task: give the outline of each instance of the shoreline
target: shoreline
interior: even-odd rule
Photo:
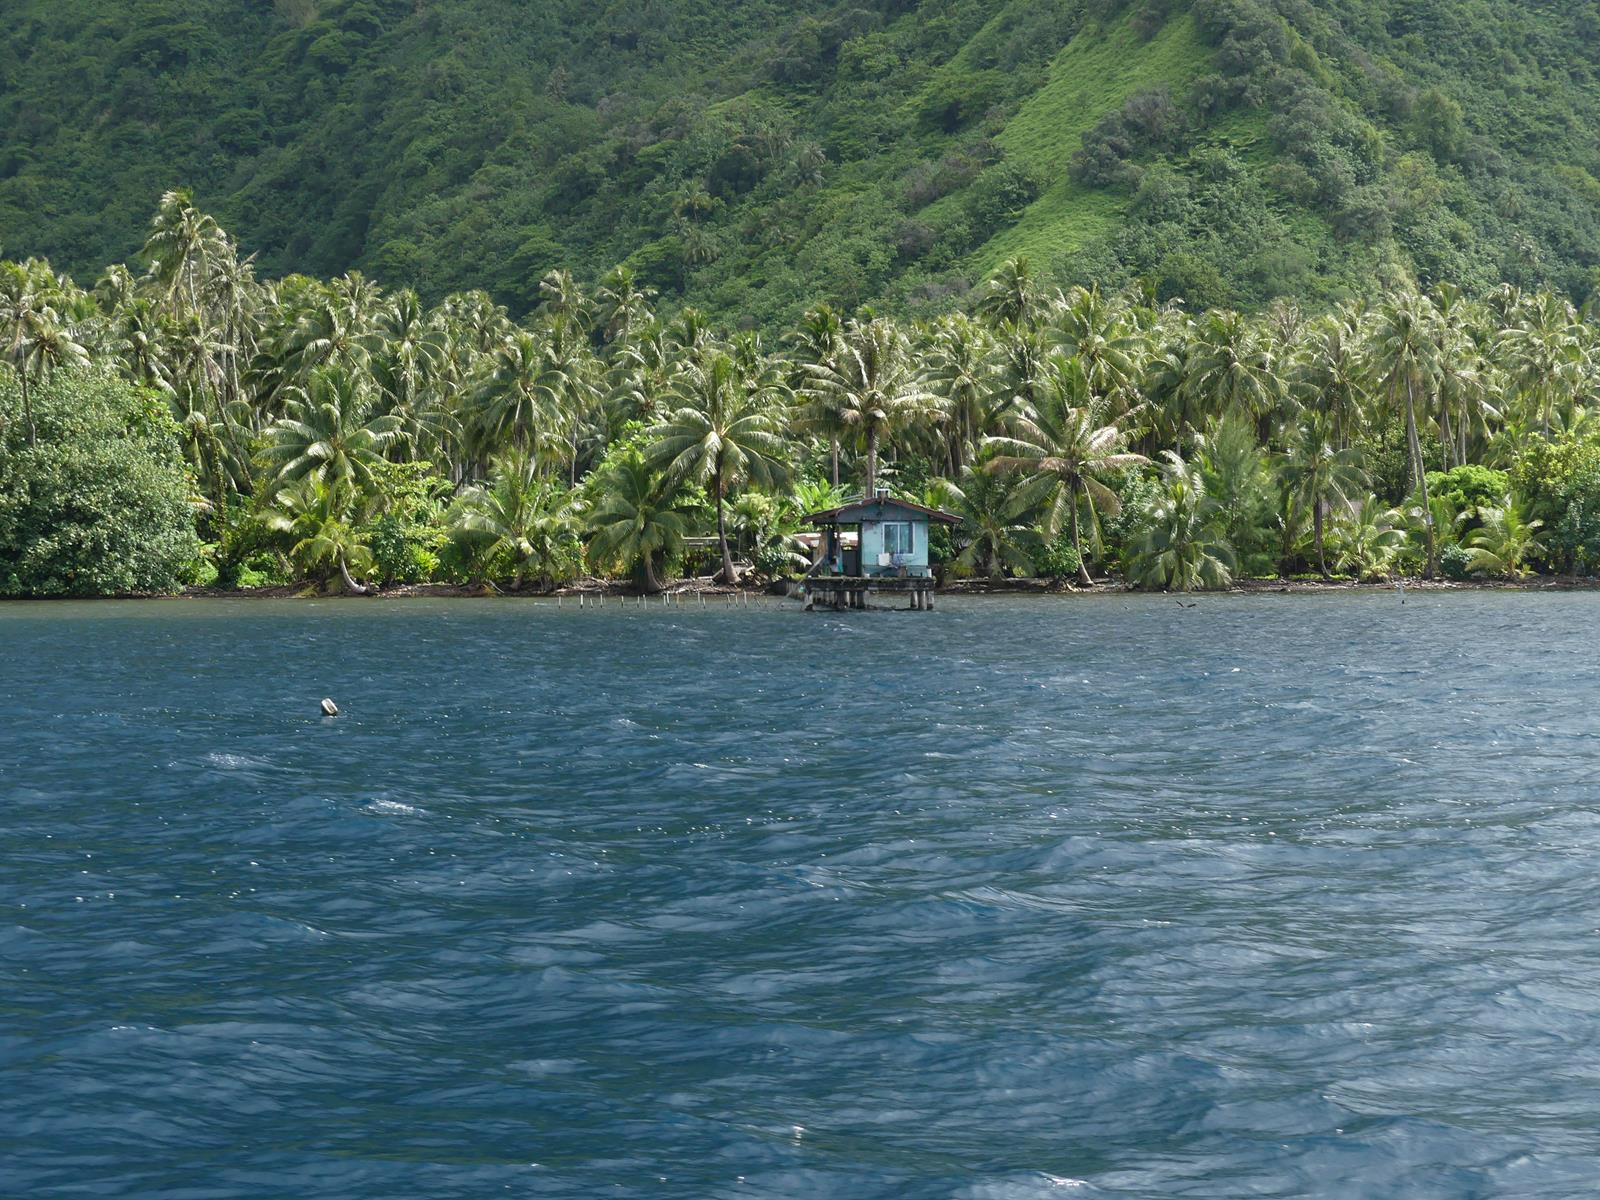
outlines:
[[[0,602],[28,603],[153,600],[285,600],[371,601],[417,599],[504,599],[539,601],[627,599],[669,603],[682,596],[773,599],[791,598],[785,584],[730,586],[703,579],[679,581],[655,593],[642,592],[636,585],[587,578],[552,590],[513,589],[451,584],[408,584],[365,593],[323,592],[310,585],[287,585],[250,589],[194,588],[175,593],[84,596],[0,597]],[[1383,582],[1307,579],[1256,579],[1237,581],[1227,588],[1201,592],[1151,592],[1136,590],[1114,580],[1099,580],[1088,586],[1039,579],[951,581],[939,587],[936,594],[953,597],[982,596],[1029,596],[1071,598],[1101,596],[1145,596],[1302,595],[1393,592],[1400,582],[1408,592],[1482,591],[1559,592],[1600,590],[1600,577],[1564,576],[1531,576],[1522,580],[1424,580],[1417,576]]]

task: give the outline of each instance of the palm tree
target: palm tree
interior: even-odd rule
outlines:
[[[377,322],[381,340],[372,357],[372,374],[384,412],[396,418],[402,435],[398,442],[414,458],[428,458],[443,448],[450,416],[439,402],[437,383],[444,351],[444,334],[428,317],[415,292],[407,288],[394,295]]]
[[[150,265],[152,276],[164,293],[170,316],[176,319],[180,312],[180,301],[186,301],[191,315],[201,310],[201,292],[213,258],[230,255],[232,251],[225,235],[214,219],[195,208],[190,191],[180,189],[168,192],[161,197],[141,254]]]
[[[540,302],[539,311],[543,314],[562,320],[570,321],[581,326],[586,323],[593,307],[591,302],[570,271],[563,269],[555,269],[546,273],[541,279],[539,285]]]
[[[1481,506],[1476,510],[1482,525],[1467,536],[1465,544],[1473,553],[1467,564],[1467,570],[1516,579],[1526,574],[1526,559],[1547,553],[1547,547],[1537,539],[1537,533],[1543,526],[1543,520],[1524,518],[1521,506],[1514,497],[1507,496],[1498,507]]]
[[[1005,261],[984,286],[975,305],[975,311],[997,328],[1009,325],[1017,329],[1030,324],[1041,303],[1041,296],[1029,259],[1025,256],[1018,256]]]
[[[789,380],[790,387],[802,396],[804,401],[797,413],[801,427],[830,441],[830,478],[836,488],[840,480],[839,464],[841,440],[848,431],[841,394],[835,391],[817,392],[808,390],[809,383],[824,365],[831,369],[837,368],[843,340],[844,326],[837,312],[825,303],[805,311],[797,327],[783,339],[790,345],[795,365]]]
[[[1207,313],[1196,326],[1196,339],[1187,364],[1190,374],[1185,386],[1200,399],[1205,411],[1219,415],[1235,407],[1258,422],[1258,437],[1264,444],[1271,436],[1271,423],[1280,399],[1280,380],[1270,341],[1261,330],[1236,311],[1215,311]]]
[[[1349,445],[1352,435],[1359,431],[1362,416],[1367,404],[1366,370],[1361,355],[1361,332],[1357,313],[1352,306],[1346,305],[1311,323],[1305,332],[1291,366],[1292,385],[1302,403],[1328,416],[1332,423],[1332,438],[1336,448],[1343,449]]]
[[[783,464],[786,448],[778,413],[779,391],[772,377],[740,368],[731,355],[718,351],[703,361],[690,361],[675,382],[674,397],[680,404],[647,434],[652,444],[647,461],[677,479],[709,486],[715,508],[723,583],[735,584],[737,577],[726,534],[725,506],[728,489],[748,481],[767,487],[782,480],[787,471]]]
[[[1008,570],[1017,575],[1028,574],[1032,568],[1031,552],[1038,547],[1039,535],[1025,518],[1030,509],[1024,483],[1016,474],[998,474],[980,469],[966,468],[959,484],[947,480],[942,484],[943,503],[964,520],[959,533],[966,543],[956,560],[963,567],[980,571],[993,581]]]
[[[535,457],[523,451],[514,450],[497,461],[488,485],[469,487],[458,498],[447,520],[454,537],[475,546],[479,552],[474,556],[483,569],[502,557],[514,563],[513,587],[519,587],[531,572],[543,586],[551,586],[557,576],[564,547],[576,547],[577,528],[575,499],[542,472]]]
[[[1051,326],[1056,341],[1077,363],[1083,377],[1086,395],[1108,412],[1122,415],[1139,403],[1137,381],[1149,349],[1148,340],[1137,327],[1125,301],[1108,299],[1097,289],[1077,288],[1062,297]]]
[[[851,321],[844,330],[836,361],[804,364],[808,379],[805,391],[812,407],[829,406],[841,428],[856,432],[865,444],[864,500],[876,495],[879,452],[884,440],[935,404],[935,398],[922,388],[912,361],[908,339],[895,323],[882,318],[864,322]]]
[[[1012,415],[1009,435],[985,439],[993,455],[985,466],[988,471],[1020,471],[1027,475],[1024,495],[1043,511],[1042,524],[1046,537],[1052,539],[1060,532],[1063,518],[1069,516],[1074,548],[1079,554],[1079,582],[1086,586],[1093,583],[1084,560],[1080,520],[1080,501],[1087,508],[1093,525],[1100,510],[1113,517],[1119,510],[1118,495],[1100,478],[1149,462],[1145,456],[1121,450],[1123,436],[1117,424],[1096,424],[1089,406],[1071,407],[1062,393],[1056,391],[1043,405]]]
[[[350,519],[358,499],[348,480],[309,475],[276,493],[273,504],[263,515],[263,523],[270,530],[283,534],[290,540],[289,557],[306,574],[337,571],[346,590],[361,595],[369,590],[355,577],[369,574],[375,565],[371,550],[362,542]]]
[[[1437,566],[1436,543],[1417,421],[1417,398],[1425,393],[1437,373],[1438,345],[1434,335],[1436,312],[1428,298],[1411,289],[1392,293],[1380,308],[1371,348],[1374,368],[1384,386],[1392,410],[1403,400],[1409,462],[1413,486],[1420,490],[1426,545],[1425,578],[1432,578]]]
[[[5,339],[5,359],[17,370],[20,380],[28,445],[36,444],[36,430],[32,410],[29,378],[25,366],[28,342],[40,310],[47,307],[49,289],[53,284],[53,275],[34,259],[26,263],[7,262],[0,265],[0,329]]]
[[[1204,432],[1193,435],[1194,458],[1200,469],[1208,496],[1217,504],[1216,520],[1225,538],[1238,554],[1243,554],[1260,532],[1263,507],[1267,500],[1270,481],[1267,453],[1257,440],[1254,427],[1245,412],[1233,410],[1219,418],[1213,417],[1207,424]]]
[[[614,563],[638,574],[646,591],[654,595],[663,590],[660,572],[668,559],[680,549],[687,534],[693,510],[681,501],[677,485],[670,477],[657,477],[646,464],[642,455],[632,453],[623,456],[595,481],[599,497],[588,513],[589,542],[588,551],[591,563]]]
[[[505,340],[492,357],[490,371],[479,381],[470,402],[477,416],[473,423],[478,446],[486,448],[503,444],[536,454],[544,461],[558,461],[557,456],[566,450],[562,427],[564,414],[559,409],[551,379],[547,344],[528,331],[518,330]]]
[[[609,343],[629,342],[637,330],[650,324],[652,317],[651,303],[656,295],[655,289],[640,286],[632,269],[620,264],[602,277],[596,292],[597,318],[601,336]]]
[[[951,479],[959,477],[973,448],[987,431],[990,398],[995,385],[995,372],[992,357],[993,340],[981,323],[959,314],[941,320],[934,328],[926,377],[928,389],[938,397],[945,429],[945,456]]]
[[[1359,452],[1353,449],[1336,449],[1328,438],[1324,419],[1309,413],[1299,424],[1292,450],[1280,458],[1280,473],[1286,489],[1298,504],[1312,513],[1313,546],[1319,572],[1325,580],[1330,577],[1325,554],[1325,524],[1328,513],[1366,490],[1368,482],[1365,472],[1361,469]]]
[[[114,351],[127,377],[135,383],[169,394],[174,390],[169,362],[171,352],[167,342],[167,333],[152,301],[136,296],[117,308],[115,318]]]
[[[1216,505],[1206,494],[1200,474],[1175,452],[1167,451],[1162,469],[1166,488],[1152,511],[1150,522],[1131,549],[1130,580],[1138,587],[1180,591],[1226,588],[1232,580],[1233,555],[1231,548],[1211,531],[1210,524]]]
[[[1571,397],[1581,389],[1582,376],[1590,369],[1584,328],[1569,300],[1547,292],[1517,307],[1514,324],[1501,333],[1511,378],[1528,402],[1526,419],[1531,420],[1536,412],[1544,437],[1550,434],[1553,410],[1558,396]]]
[[[1336,547],[1335,560],[1340,569],[1353,571],[1359,579],[1368,580],[1384,577],[1405,545],[1404,516],[1400,511],[1386,506],[1376,496],[1368,495],[1357,501],[1353,500],[1336,510],[1332,524],[1332,537]]]
[[[60,367],[86,367],[90,361],[89,354],[54,308],[43,303],[24,315],[13,343],[13,351],[21,382],[28,442],[30,446],[36,442],[36,429],[32,410],[30,382],[44,382]]]
[[[280,484],[309,477],[331,483],[347,483],[354,492],[364,497],[376,491],[376,477],[388,448],[400,436],[399,423],[392,415],[371,415],[371,402],[363,381],[350,371],[328,368],[314,373],[305,389],[292,389],[286,414],[267,429],[265,455]]]

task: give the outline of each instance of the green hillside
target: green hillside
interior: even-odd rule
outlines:
[[[364,272],[392,286],[416,285],[428,299],[481,285],[518,313],[536,304],[538,278],[558,265],[590,279],[624,260],[670,304],[688,301],[730,318],[772,327],[819,298],[919,312],[947,308],[1007,257],[1025,253],[1045,277],[1064,282],[1145,283],[1156,295],[1256,307],[1281,294],[1323,300],[1360,290],[1386,262],[1469,287],[1552,284],[1583,300],[1600,257],[1600,88],[1592,49],[1600,35],[1596,3],[1399,0],[923,0],[617,0],[609,4],[499,0],[163,0],[18,0],[0,34],[0,244],[8,255],[42,255],[83,278],[135,253],[157,196],[184,185],[256,254],[262,274]]]

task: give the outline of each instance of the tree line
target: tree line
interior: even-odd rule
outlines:
[[[584,575],[632,579],[650,591],[685,573],[770,579],[804,570],[808,560],[794,537],[807,513],[876,487],[957,512],[963,522],[933,547],[947,576],[1051,576],[1085,585],[1099,574],[1158,591],[1221,587],[1242,576],[1521,575],[1531,570],[1587,573],[1600,556],[1600,426],[1589,416],[1600,377],[1600,339],[1590,318],[1559,294],[1503,287],[1479,296],[1388,277],[1370,295],[1315,314],[1283,301],[1260,313],[1195,311],[1137,290],[1045,289],[1024,259],[1007,262],[964,311],[918,322],[818,305],[778,339],[716,328],[693,307],[667,313],[624,266],[586,287],[563,270],[542,277],[537,310],[517,324],[482,291],[451,295],[432,308],[362,277],[261,279],[230,237],[182,191],[163,196],[138,264],[110,268],[87,290],[37,259],[0,266],[0,592],[160,590],[165,576],[61,565],[76,556],[138,555],[142,535],[68,538],[62,528],[144,520],[178,583],[239,587],[306,579],[346,589],[441,580],[511,588],[549,588]],[[170,460],[159,504],[107,500],[94,488],[148,477],[122,459],[71,457],[63,444],[137,429],[140,451]]]

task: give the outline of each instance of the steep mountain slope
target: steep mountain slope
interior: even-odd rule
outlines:
[[[1471,0],[859,0],[617,0],[610,4],[500,0],[130,0],[109,12],[94,0],[19,0],[0,35],[0,239],[7,254],[42,254],[81,275],[133,253],[158,194],[187,184],[271,273],[363,271],[430,294],[483,285],[517,311],[534,303],[539,275],[559,265],[591,277],[624,259],[664,294],[766,326],[819,299],[920,309],[944,306],[1010,255],[1025,254],[1050,278],[1143,283],[1197,303],[1259,304],[1279,295],[1333,297],[1389,264],[1472,287],[1551,282],[1585,298],[1600,250],[1600,11],[1594,3]]]

